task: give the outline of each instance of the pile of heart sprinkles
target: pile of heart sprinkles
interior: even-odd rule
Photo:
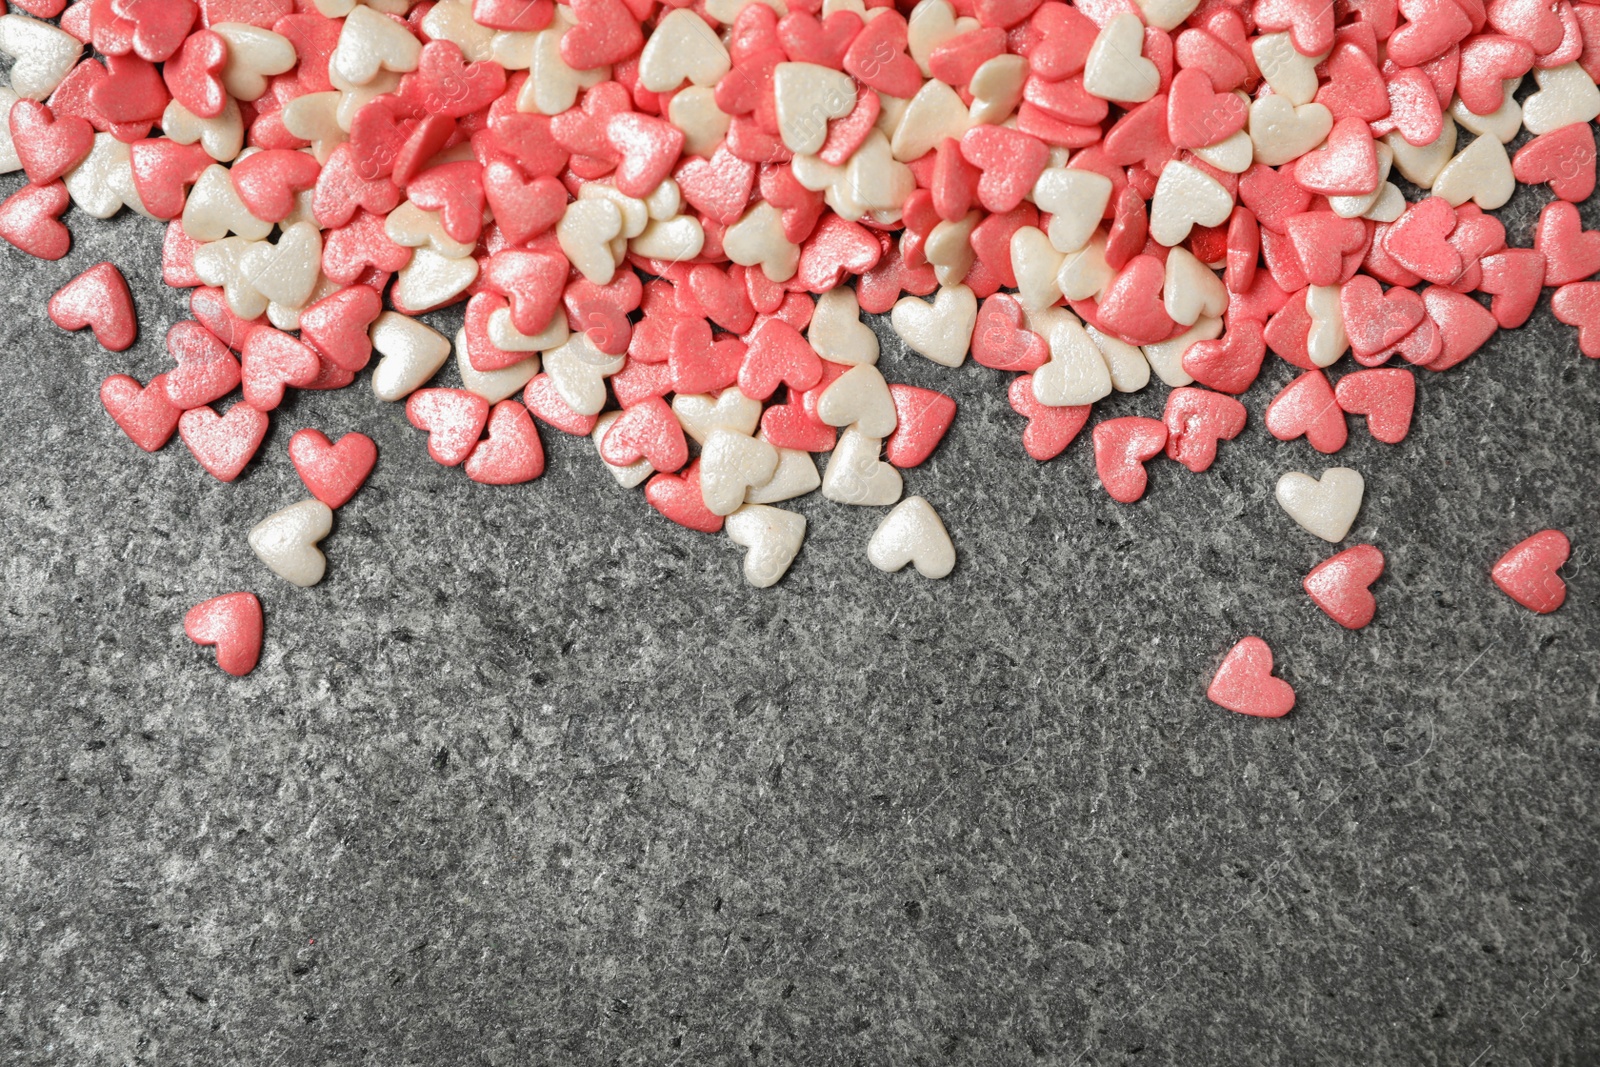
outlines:
[[[539,431],[590,436],[609,473],[673,522],[735,541],[751,585],[777,583],[801,546],[806,518],[777,505],[817,489],[837,503],[890,509],[866,546],[874,566],[943,578],[956,563],[951,537],[927,499],[903,495],[903,474],[933,453],[957,411],[944,393],[886,381],[865,312],[884,314],[910,350],[951,369],[967,360],[1015,374],[1008,392],[1030,457],[1052,460],[1086,428],[1095,401],[1160,380],[1169,387],[1164,417],[1101,420],[1090,434],[1099,481],[1116,501],[1139,501],[1158,455],[1202,473],[1248,420],[1242,403],[1269,350],[1304,371],[1264,407],[1268,432],[1337,453],[1353,413],[1377,440],[1398,444],[1410,429],[1417,367],[1443,372],[1531,314],[1544,286],[1586,355],[1600,358],[1600,233],[1584,231],[1575,206],[1595,189],[1600,7],[1560,0],[920,0],[572,0],[16,0],[0,21],[0,50],[13,57],[0,169],[25,171],[28,184],[0,205],[0,237],[45,260],[67,254],[66,207],[103,219],[125,207],[169,223],[162,259],[166,283],[191,289],[192,318],[167,336],[174,367],[146,383],[118,374],[103,383],[103,406],[132,441],[153,452],[177,432],[204,469],[228,483],[249,464],[286,389],[341,389],[369,365],[377,398],[401,403],[434,459],[491,486],[533,481],[546,466]],[[248,540],[268,568],[299,587],[320,581],[333,512],[361,488],[377,457],[370,438],[305,429],[287,447],[311,497],[263,519]],[[122,352],[138,333],[127,282],[102,263],[58,292],[49,314]],[[1284,474],[1276,497],[1300,526],[1335,545],[1345,539],[1362,501],[1360,473]],[[1248,636],[1227,654],[1207,693],[1224,708],[1282,716],[1295,700],[1263,641]],[[1357,629],[1372,620],[1383,552],[1358,544],[1319,564],[1304,584],[1335,622]],[[263,641],[260,602],[244,591],[195,606],[185,627],[232,674],[253,670]],[[1560,606],[1567,537],[1547,529],[1510,551],[1492,573],[1502,590],[1536,612]],[[1495,216],[1521,181],[1551,188],[1529,248],[1512,247]],[[452,340],[416,317],[461,301],[466,323]],[[429,385],[454,352],[461,388]],[[1331,382],[1325,371],[1348,353],[1360,367]],[[1539,88],[1520,105],[1512,94],[1529,74]],[[1409,203],[1391,172],[1429,195]]]

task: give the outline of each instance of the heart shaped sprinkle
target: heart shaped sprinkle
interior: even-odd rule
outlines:
[[[1234,645],[1222,661],[1207,690],[1207,698],[1225,709],[1249,716],[1268,718],[1282,717],[1294,707],[1295,691],[1289,683],[1272,674],[1274,660],[1270,647],[1258,637],[1247,636]]]

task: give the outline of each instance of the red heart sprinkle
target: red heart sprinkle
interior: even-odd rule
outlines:
[[[369,437],[357,432],[346,433],[335,445],[319,430],[307,428],[299,431],[291,437],[288,446],[290,459],[302,481],[315,498],[336,509],[351,499],[366,481],[378,459],[376,445]]]
[[[208,405],[184,411],[178,423],[180,436],[202,467],[220,481],[231,482],[238,477],[258,449],[268,429],[269,416],[245,403],[236,403],[221,417]]]
[[[1244,405],[1232,397],[1208,390],[1180,387],[1169,393],[1163,420],[1167,429],[1166,455],[1196,473],[1207,470],[1215,460],[1219,441],[1234,439],[1244,428],[1248,416]]]
[[[545,470],[545,455],[534,421],[525,407],[514,400],[503,400],[495,405],[489,415],[486,438],[480,442],[466,461],[465,470],[469,478],[482,484],[501,485],[521,484],[538,478]]]
[[[428,452],[435,461],[445,466],[455,466],[463,462],[478,444],[489,416],[489,404],[484,398],[460,389],[440,388],[425,388],[412,393],[406,403],[407,416],[412,425],[429,433]]]
[[[1376,611],[1376,601],[1369,587],[1384,573],[1385,557],[1375,546],[1362,544],[1345,549],[1316,566],[1305,578],[1303,584],[1306,591],[1319,608],[1337,623],[1348,629],[1360,629],[1371,623]]]
[[[57,292],[48,303],[48,314],[61,329],[72,331],[91,325],[97,341],[109,351],[119,352],[130,348],[137,336],[138,322],[129,287],[121,272],[110,262],[102,262],[84,272]]]
[[[1303,373],[1278,393],[1268,406],[1265,418],[1266,427],[1275,438],[1286,441],[1303,436],[1317,451],[1329,454],[1339,451],[1346,442],[1348,434],[1345,418],[1327,378],[1319,368]]]
[[[102,404],[113,420],[136,445],[147,452],[157,451],[165,445],[178,426],[182,411],[168,400],[164,375],[158,375],[145,386],[127,375],[113,375],[103,382],[100,393]]]
[[[239,385],[241,378],[240,366],[225,344],[206,328],[195,322],[179,322],[169,330],[166,341],[168,350],[177,365],[164,375],[168,399],[178,408],[185,411],[206,405],[222,398]]]
[[[885,441],[885,455],[889,463],[898,468],[907,469],[918,466],[932,454],[952,424],[957,408],[955,400],[937,391],[895,383],[888,386],[897,414],[897,427]]]
[[[1272,675],[1273,657],[1270,647],[1258,637],[1248,636],[1239,641],[1224,658],[1207,690],[1207,698],[1227,710],[1256,717],[1281,717],[1291,710],[1295,702],[1295,691],[1289,683]]]
[[[1559,608],[1565,600],[1567,590],[1565,582],[1557,572],[1569,559],[1571,551],[1569,539],[1560,530],[1546,529],[1531,536],[1510,549],[1492,568],[1492,579],[1498,587],[1519,604],[1537,613],[1548,614]]]
[[[1369,433],[1377,440],[1395,445],[1404,440],[1410,429],[1416,394],[1415,378],[1411,371],[1404,369],[1368,369],[1344,375],[1339,381],[1335,390],[1335,397],[1340,408],[1346,413],[1367,416]]]
[[[1167,443],[1167,427],[1163,422],[1153,419],[1129,416],[1108,420],[1098,424],[1092,434],[1097,472],[1102,483],[1112,498],[1122,503],[1130,504],[1142,498],[1148,483],[1148,475],[1143,464],[1163,452]]]
[[[248,592],[235,592],[210,599],[190,608],[184,618],[184,630],[189,639],[202,646],[216,646],[216,663],[224,672],[237,677],[248,675],[258,664],[263,640],[264,620],[261,606],[256,596]]]

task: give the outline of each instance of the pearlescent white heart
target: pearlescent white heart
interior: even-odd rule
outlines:
[[[234,186],[228,168],[217,163],[204,170],[189,192],[182,217],[182,228],[190,238],[197,241],[216,241],[232,233],[251,241],[263,240],[271,233],[273,226],[250,213]]]
[[[83,53],[84,44],[53,24],[18,14],[0,15],[0,51],[14,58],[10,73],[10,88],[21,98],[44,102],[73,68]]]
[[[1084,87],[1090,94],[1116,103],[1135,104],[1150,100],[1160,88],[1160,75],[1154,63],[1142,56],[1144,28],[1138,15],[1124,12],[1110,19],[1101,29],[1089,51],[1083,75]]]
[[[1536,66],[1533,73],[1540,90],[1525,99],[1522,105],[1522,124],[1534,135],[1544,134],[1568,125],[1590,122],[1600,115],[1600,90],[1578,62],[1573,62],[1557,67],[1542,70]]]
[[[955,548],[941,519],[930,503],[922,496],[910,496],[901,502],[883,518],[868,542],[867,553],[870,562],[880,570],[893,573],[911,563],[924,578],[943,579],[953,570],[956,560]]]
[[[232,97],[228,97],[222,113],[214,118],[204,119],[195,116],[176,100],[169,101],[161,122],[163,133],[177,143],[187,145],[197,143],[218,163],[229,163],[239,156],[244,144],[244,126],[237,102]]]
[[[249,532],[248,541],[255,555],[280,577],[294,585],[304,588],[316,585],[324,575],[327,561],[317,544],[332,531],[333,510],[320,500],[307,499],[282,509],[263,519]]]
[[[1194,343],[1203,340],[1212,340],[1222,335],[1223,319],[1202,316],[1195,324],[1177,336],[1168,340],[1144,345],[1142,349],[1150,366],[1163,383],[1174,388],[1193,384],[1194,379],[1182,367],[1182,357]]]
[[[1142,349],[1113,336],[1103,333],[1092,326],[1086,326],[1088,334],[1105,359],[1114,389],[1119,392],[1136,392],[1146,387],[1150,379],[1151,369]]]
[[[398,273],[391,296],[397,305],[411,310],[424,310],[446,305],[468,289],[477,279],[480,269],[478,261],[472,257],[450,258],[429,247],[419,247],[414,252],[410,263]]]
[[[762,414],[762,402],[748,397],[736,386],[729,386],[714,397],[708,394],[675,394],[671,403],[672,409],[686,435],[698,444],[704,444],[711,433],[720,429],[747,436],[755,434]]]
[[[779,458],[777,449],[767,442],[726,429],[713,429],[704,442],[700,456],[700,486],[703,503],[714,514],[724,516],[731,514],[744,503],[747,491],[753,486],[764,484],[772,479],[777,469]]]
[[[910,162],[920,158],[936,148],[946,138],[959,138],[972,126],[968,108],[953,88],[935,79],[927,81],[911,99],[892,135],[891,144],[894,158],[902,162]]]
[[[903,482],[899,471],[879,458],[882,446],[881,439],[863,434],[854,425],[840,433],[837,445],[829,457],[822,478],[821,491],[824,497],[837,503],[864,506],[888,506],[899,500],[903,489]]]
[[[1182,246],[1172,248],[1167,255],[1163,292],[1163,302],[1167,315],[1180,325],[1191,326],[1202,316],[1221,317],[1229,306],[1227,290],[1220,277]]]
[[[688,8],[673,9],[660,20],[646,41],[639,58],[639,77],[645,88],[652,92],[663,93],[678,89],[686,80],[703,87],[713,86],[730,71],[730,58],[721,41],[699,16]]]
[[[329,61],[330,68],[352,84],[363,85],[374,79],[382,71],[405,73],[417,69],[422,45],[407,27],[365,6],[357,6],[345,17],[339,39]]]
[[[540,371],[540,361],[537,355],[503,368],[491,371],[479,371],[473,367],[467,355],[466,330],[459,330],[455,340],[456,366],[464,389],[481,397],[493,404],[512,396],[522,389]]]
[[[240,101],[254,102],[267,92],[270,77],[287,72],[297,64],[298,57],[293,44],[286,38],[271,30],[241,23],[218,23],[209,27],[227,42],[227,59],[221,75],[222,82],[229,95]],[[382,21],[410,36],[408,31],[387,19]]]
[[[811,454],[802,450],[781,448],[778,451],[779,461],[772,476],[766,483],[751,486],[746,494],[746,502],[754,504],[773,504],[805,495],[817,489],[821,483],[821,477]],[[757,435],[760,439],[765,440],[764,435]]]
[[[1510,159],[1503,144],[1491,135],[1480,135],[1446,164],[1434,181],[1431,192],[1458,207],[1470,200],[1485,210],[1493,210],[1503,206],[1515,192],[1516,184]]]
[[[783,228],[781,212],[767,201],[761,201],[748,209],[740,220],[724,232],[723,248],[730,261],[748,267],[760,267],[769,280],[779,283],[788,281],[797,271],[800,247],[788,241]]]
[[[425,384],[445,363],[451,352],[450,340],[424,323],[396,312],[387,311],[380,314],[369,329],[369,339],[374,349],[382,358],[373,371],[372,384],[375,395],[382,401],[399,402]]]
[[[1052,246],[1062,254],[1075,252],[1084,247],[1094,234],[1101,221],[1113,190],[1113,184],[1109,178],[1093,171],[1062,166],[1048,168],[1041,173],[1032,190],[1032,199],[1041,211],[1052,213],[1048,233]]]
[[[1462,128],[1475,135],[1490,135],[1504,143],[1508,143],[1515,138],[1522,129],[1523,119],[1522,105],[1513,96],[1523,78],[1517,77],[1502,81],[1503,97],[1500,107],[1488,115],[1479,115],[1471,111],[1458,97],[1453,100],[1448,111],[1448,116]]]
[[[1307,104],[1314,99],[1319,84],[1315,67],[1326,56],[1308,57],[1295,50],[1288,31],[1261,35],[1251,41],[1251,49],[1259,70],[1275,95],[1284,98],[1294,106]]]
[[[1316,367],[1328,367],[1335,363],[1349,347],[1343,317],[1340,285],[1308,286],[1305,293],[1306,308],[1311,320],[1307,341],[1309,359]]]
[[[1219,226],[1229,218],[1234,206],[1233,198],[1222,185],[1205,173],[1187,164],[1173,160],[1162,169],[1150,206],[1149,235],[1158,243],[1171,248],[1186,239],[1194,225]]]
[[[772,82],[779,133],[786,147],[796,154],[813,154],[821,148],[826,138],[828,121],[848,115],[856,104],[856,84],[849,75],[814,63],[778,63],[774,71]]]
[[[806,527],[806,517],[797,513],[761,504],[747,504],[726,518],[723,529],[731,541],[747,550],[743,565],[743,573],[747,583],[756,588],[769,588],[783,577],[803,543]]]
[[[1044,232],[1033,226],[1021,226],[1013,233],[1010,243],[1011,267],[1017,283],[1017,299],[1025,310],[1039,310],[1057,303],[1062,295],[1057,277],[1066,257],[1056,249]]]
[[[966,360],[977,315],[978,304],[974,291],[963,285],[940,287],[931,304],[915,296],[902,297],[894,306],[891,313],[891,325],[896,333],[912,350],[941,365],[952,368],[960,366]]]
[[[882,374],[872,364],[860,364],[845,372],[824,390],[817,401],[817,417],[826,424],[837,427],[852,426],[868,437],[881,439],[892,433],[896,426],[897,417],[891,393]]]
[[[1280,166],[1295,160],[1318,146],[1325,140],[1333,125],[1333,115],[1325,105],[1313,102],[1294,106],[1284,97],[1272,95],[1258,98],[1249,105],[1248,134],[1253,146],[1255,161],[1271,166]]]
[[[1352,469],[1339,467],[1325,470],[1320,480],[1302,472],[1290,471],[1281,476],[1276,486],[1276,499],[1285,512],[1304,529],[1329,543],[1338,543],[1346,537],[1359,511],[1364,492],[1364,481],[1360,473]]]
[[[1420,147],[1411,146],[1397,130],[1383,136],[1383,140],[1391,149],[1394,166],[1407,181],[1424,189],[1429,189],[1439,173],[1452,157],[1457,139],[1456,125],[1449,116],[1444,116],[1440,137],[1429,145]]]
[[[584,332],[572,333],[565,343],[543,354],[543,367],[562,398],[578,415],[593,415],[599,413],[606,402],[606,378],[621,371],[626,361],[625,355],[612,356],[597,349]]]
[[[1032,373],[1033,396],[1042,404],[1053,407],[1076,406],[1090,404],[1110,394],[1113,388],[1106,361],[1080,321],[1068,311],[1052,314],[1047,339],[1051,359]]]
[[[876,334],[860,320],[858,300],[853,289],[847,286],[839,286],[822,294],[817,300],[806,334],[813,350],[824,359],[836,363],[854,365],[876,363],[879,355],[879,345]]]

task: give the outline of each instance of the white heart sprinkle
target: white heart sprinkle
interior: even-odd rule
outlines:
[[[20,98],[45,101],[76,64],[83,51],[83,43],[53,24],[17,14],[0,15],[0,51],[14,58],[9,74],[11,88]]]
[[[357,6],[345,17],[338,42],[329,60],[329,68],[352,85],[363,85],[373,80],[382,71],[405,73],[417,69],[422,45],[406,26],[369,7]]]
[[[725,519],[724,531],[733,542],[747,549],[743,565],[743,572],[747,583],[756,588],[768,588],[783,577],[803,543],[806,527],[806,517],[797,513],[760,504],[747,504]]]
[[[847,286],[840,286],[822,294],[817,300],[806,334],[808,341],[820,357],[831,362],[851,365],[876,364],[879,354],[879,345],[876,333],[860,320],[858,300],[853,289]]]
[[[1248,135],[1253,145],[1255,161],[1271,166],[1279,166],[1297,159],[1321,144],[1332,129],[1333,119],[1331,112],[1325,105],[1313,102],[1294,106],[1286,97],[1271,95],[1260,97],[1251,103],[1248,122]]]
[[[881,373],[872,364],[859,364],[843,374],[824,390],[817,401],[817,415],[822,422],[834,427],[853,426],[866,436],[881,439],[892,433],[896,427],[897,417],[891,393]]]
[[[726,429],[713,429],[706,438],[700,454],[700,485],[703,502],[713,514],[727,516],[743,505],[749,487],[768,483],[775,474],[779,460],[778,451],[770,443]]]
[[[271,30],[241,23],[218,23],[209,27],[227,42],[227,59],[220,77],[229,95],[240,101],[255,101],[265,94],[269,86],[269,78],[287,72],[297,64],[298,58],[294,45],[285,37]],[[385,23],[409,37],[409,31],[383,16],[377,16]]]
[[[920,495],[906,498],[883,518],[868,542],[867,555],[874,567],[886,572],[896,572],[911,563],[922,576],[932,579],[943,579],[953,570],[956,560],[954,546],[942,521],[930,503]]]
[[[1517,187],[1510,160],[1502,143],[1494,136],[1480,135],[1445,166],[1434,181],[1431,192],[1458,207],[1470,200],[1485,210],[1496,210],[1509,200]]]
[[[778,464],[771,478],[760,486],[751,486],[746,495],[746,502],[754,504],[771,504],[803,496],[818,488],[821,484],[821,477],[811,454],[802,450],[780,448]],[[759,439],[766,440],[763,434]]]
[[[273,226],[250,213],[233,184],[228,168],[217,163],[205,169],[189,192],[182,217],[182,228],[190,238],[197,241],[217,241],[231,232],[250,241],[264,240],[272,231]]]
[[[660,20],[648,38],[639,56],[639,77],[644,87],[651,92],[663,93],[675,90],[687,80],[697,86],[712,87],[730,71],[730,58],[721,41],[700,16],[687,9],[673,9]]]
[[[473,257],[450,258],[429,247],[419,247],[414,252],[411,262],[398,273],[390,296],[397,306],[417,311],[427,310],[443,306],[468,289],[477,278],[480,270],[479,262]]]
[[[894,306],[891,313],[891,325],[898,336],[913,350],[938,364],[952,368],[960,366],[966,359],[977,314],[977,299],[972,290],[963,285],[940,287],[931,304],[916,296],[904,296]]]
[[[177,143],[187,145],[198,142],[211,158],[220,163],[230,162],[239,156],[244,144],[244,126],[237,102],[232,97],[228,97],[222,113],[214,118],[204,119],[195,116],[176,100],[169,101],[161,121],[161,127],[166,136]]]
[[[316,544],[332,531],[333,510],[320,500],[307,499],[282,509],[263,519],[249,532],[248,541],[256,556],[276,574],[292,584],[304,588],[316,585],[324,576],[327,560]]]
[[[1160,75],[1154,63],[1142,56],[1144,27],[1138,15],[1124,11],[1110,19],[1101,29],[1088,54],[1083,76],[1084,87],[1091,95],[1119,103],[1142,103],[1155,95],[1160,85]]]
[[[1382,139],[1390,147],[1393,157],[1393,164],[1407,181],[1424,189],[1430,188],[1437,176],[1453,155],[1457,138],[1456,124],[1447,115],[1443,120],[1441,135],[1428,146],[1411,146],[1397,130],[1387,134]]]
[[[375,351],[383,357],[372,372],[372,386],[379,400],[394,402],[402,400],[426,383],[443,366],[452,351],[448,338],[420,321],[394,311],[386,311],[378,316],[369,329],[369,338]]]
[[[1182,359],[1189,347],[1198,341],[1215,339],[1221,335],[1223,328],[1223,319],[1203,316],[1195,324],[1174,338],[1142,346],[1148,363],[1164,384],[1175,388],[1192,384],[1194,380],[1182,367]]]
[[[1452,102],[1447,114],[1460,126],[1475,135],[1491,135],[1503,143],[1509,143],[1521,131],[1523,120],[1523,107],[1513,96],[1523,81],[1520,76],[1502,81],[1503,99],[1499,108],[1487,115],[1479,115],[1473,112],[1457,97]]]
[[[827,139],[827,121],[847,116],[856,104],[855,82],[846,74],[814,63],[778,63],[774,71],[772,83],[780,135],[786,147],[796,154],[815,154]]]
[[[946,138],[960,138],[972,124],[968,108],[953,88],[936,79],[926,82],[910,100],[891,138],[893,157],[902,162],[909,162],[920,158],[936,148]]]
[[[1343,319],[1340,285],[1307,286],[1304,303],[1311,320],[1307,342],[1308,356],[1316,367],[1332,366],[1349,347]]]
[[[1053,315],[1046,339],[1050,349],[1050,360],[1032,373],[1033,396],[1042,404],[1056,407],[1086,405],[1109,395],[1113,388],[1106,361],[1080,321],[1069,312],[1061,311]]]
[[[1319,84],[1315,68],[1325,56],[1309,57],[1298,52],[1294,47],[1289,32],[1258,35],[1250,44],[1259,71],[1275,95],[1285,98],[1291,104],[1297,106],[1309,103],[1314,99]]]
[[[1600,88],[1576,61],[1561,66],[1547,69],[1534,68],[1533,73],[1540,90],[1526,98],[1522,105],[1522,124],[1536,136],[1572,124],[1589,122],[1600,115]]]
[[[1305,530],[1331,543],[1338,543],[1345,538],[1354,522],[1363,498],[1364,482],[1359,472],[1348,468],[1332,468],[1325,470],[1320,481],[1307,474],[1295,471],[1288,472],[1281,476],[1276,486],[1276,497],[1283,510]]]
[[[703,445],[712,432],[721,429],[748,436],[756,432],[762,412],[762,402],[747,397],[737,386],[728,386],[715,397],[708,394],[676,394],[671,403],[672,410],[689,438]]]
[[[1104,175],[1088,170],[1063,167],[1046,168],[1035,182],[1032,193],[1033,202],[1043,211],[1051,213],[1048,233],[1052,246],[1062,254],[1075,252],[1083,248],[1093,236],[1103,217],[1113,189],[1112,181]]]
[[[1163,292],[1163,302],[1167,314],[1176,323],[1186,326],[1192,325],[1202,316],[1221,317],[1228,307],[1228,292],[1221,279],[1210,269],[1182,246],[1172,248],[1167,255]]]
[[[626,360],[626,355],[611,356],[597,349],[584,332],[571,333],[566,343],[543,353],[543,367],[563,399],[579,415],[599,414],[606,401],[605,377],[621,372]]]
[[[474,368],[467,354],[466,332],[464,328],[458,331],[455,342],[456,366],[464,389],[482,397],[492,405],[512,396],[524,387],[540,371],[540,361],[537,355],[503,368],[491,371],[480,371]]]
[[[1171,247],[1187,238],[1193,225],[1219,226],[1229,218],[1234,206],[1233,198],[1222,185],[1205,173],[1187,164],[1173,160],[1162,169],[1150,206],[1149,235],[1160,244]]]
[[[880,438],[865,435],[854,425],[842,431],[823,473],[821,490],[824,497],[837,503],[867,506],[887,506],[900,500],[903,484],[899,471],[879,458],[882,443]]]

